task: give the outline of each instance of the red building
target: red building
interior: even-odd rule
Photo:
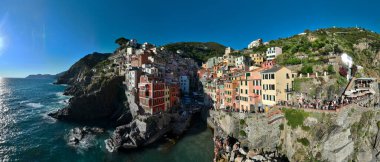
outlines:
[[[141,67],[143,63],[144,64],[147,64],[149,62],[148,57],[151,55],[149,54],[151,53],[145,52],[141,54],[137,54],[133,56],[132,55],[131,62],[131,66],[134,67]]]
[[[158,78],[145,75],[140,76],[140,82],[138,86],[139,88],[139,94],[140,106],[144,109],[146,113],[154,114],[156,113],[165,111],[165,105],[164,96],[165,88],[165,84],[162,80]]]
[[[170,104],[171,108],[173,108],[179,105],[180,89],[179,84],[177,83],[173,83],[171,84],[170,85]]]

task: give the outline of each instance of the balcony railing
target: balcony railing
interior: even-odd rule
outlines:
[[[289,93],[293,92],[293,89],[291,88],[287,88],[289,89],[285,89],[285,92]]]

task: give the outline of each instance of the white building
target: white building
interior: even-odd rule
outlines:
[[[188,94],[190,90],[189,89],[190,85],[188,76],[180,76],[180,80],[179,78],[180,84],[181,92],[185,94]]]
[[[255,47],[260,47],[258,46],[262,45],[262,39],[261,38],[256,40],[255,40],[251,42],[248,46],[248,49],[251,49]]]
[[[236,57],[235,60],[235,66],[243,65],[244,63],[245,57],[243,56],[238,56],[240,57]]]
[[[128,47],[127,50],[127,55],[131,55],[134,54],[134,50],[135,51],[133,47]]]
[[[225,50],[225,54],[223,55],[229,55],[232,51],[231,47],[227,47]]]
[[[266,54],[267,60],[274,60],[278,55],[282,54],[282,48],[278,47],[271,47],[267,49]]]
[[[151,74],[155,76],[158,76],[159,71],[157,70],[159,69],[153,66],[151,65],[153,64],[143,64],[142,67],[142,71],[148,74]]]
[[[213,58],[209,58],[206,63],[206,67],[208,68],[212,68],[213,66],[218,64],[220,61],[221,60],[217,57],[211,57]]]
[[[126,87],[128,90],[132,90],[133,88],[137,88],[139,81],[139,80],[141,73],[140,69],[136,68],[131,68],[131,70],[130,68],[126,74],[125,73],[126,81]]]

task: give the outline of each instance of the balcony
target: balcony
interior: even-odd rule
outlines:
[[[292,93],[293,91],[293,89],[291,88],[285,89],[285,92],[288,93]]]

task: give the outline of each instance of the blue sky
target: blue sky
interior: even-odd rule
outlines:
[[[349,0],[290,0],[286,1],[274,0],[189,0],[185,1],[179,0],[122,0],[109,0],[105,1],[95,0],[1,0],[0,5],[0,77],[24,77],[29,74],[42,73],[57,73],[65,70],[82,57],[95,51],[100,52],[112,52],[116,47],[114,40],[121,36],[128,38],[135,38],[141,42],[149,42],[159,45],[173,42],[186,41],[199,41],[203,42],[214,41],[238,49],[246,47],[248,43],[257,38],[262,38],[266,41],[289,36],[302,32],[306,29],[315,29],[335,26],[340,27],[352,27],[357,25],[380,33],[380,16],[378,12],[379,0],[363,0],[359,1]]]

